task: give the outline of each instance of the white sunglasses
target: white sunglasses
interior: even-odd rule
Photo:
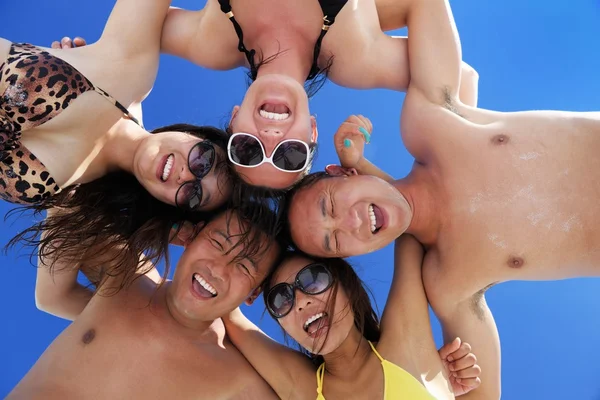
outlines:
[[[231,162],[238,166],[250,168],[258,167],[264,163],[269,163],[279,170],[285,172],[299,172],[304,170],[308,165],[310,154],[310,149],[307,143],[297,139],[289,139],[281,141],[274,150],[271,157],[267,157],[262,142],[255,136],[251,134],[242,132],[234,133],[229,139],[227,149],[228,157]]]

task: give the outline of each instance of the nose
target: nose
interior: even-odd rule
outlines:
[[[182,167],[179,175],[177,179],[177,183],[180,185],[186,182],[192,181],[196,179],[195,175],[188,169],[187,163]]]
[[[284,132],[279,129],[271,128],[266,128],[259,131],[259,137],[265,149],[266,156],[270,157],[276,146],[280,143],[284,136]]]
[[[206,259],[208,260],[204,260],[204,265],[208,274],[211,275],[207,278],[211,278],[215,280],[224,281],[227,275],[228,269],[225,263],[219,262],[214,261],[216,260],[210,260]]]
[[[360,218],[356,210],[351,210],[347,214],[340,217],[342,220],[338,222],[340,222],[341,228],[349,233],[358,233],[363,222]]]
[[[301,311],[305,308],[309,306],[312,302],[309,296],[300,291],[300,290],[296,289],[295,295],[296,297],[296,305],[297,311]]]

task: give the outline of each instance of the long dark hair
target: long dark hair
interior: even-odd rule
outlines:
[[[311,260],[315,263],[319,263],[327,266],[333,278],[333,285],[329,296],[327,305],[328,315],[332,316],[336,315],[336,310],[334,309],[335,301],[340,285],[348,297],[349,301],[348,305],[349,309],[354,315],[354,325],[361,333],[363,338],[372,342],[378,342],[381,334],[379,317],[371,302],[370,291],[357,274],[351,264],[344,259],[340,258],[317,258],[310,256],[298,251],[288,251],[284,257],[283,262],[288,259],[300,256]],[[277,269],[276,267],[263,283],[263,298],[267,307],[267,293],[273,285],[273,279]],[[299,345],[299,350],[310,358],[314,365],[318,366],[324,362],[323,356],[312,353]],[[284,335],[287,336],[284,330]],[[324,342],[326,343],[327,337]]]
[[[221,211],[185,213],[176,207],[157,200],[144,188],[132,174],[118,170],[86,184],[70,186],[40,205],[30,205],[11,210],[5,219],[14,214],[32,213],[41,218],[43,210],[56,209],[60,211],[19,233],[5,246],[5,252],[19,243],[31,249],[31,257],[38,255],[44,260],[53,260],[44,266],[56,273],[58,262],[67,268],[77,266],[85,260],[85,270],[92,271],[103,270],[103,276],[122,276],[121,283],[114,293],[130,284],[136,277],[136,270],[148,260],[155,264],[164,258],[166,267],[163,275],[167,277],[169,270],[168,247],[172,225],[187,220],[193,222],[207,221]],[[224,131],[212,127],[177,124],[154,129],[152,133],[172,131],[184,132],[210,141],[218,148],[226,149],[227,135]],[[229,174],[226,160],[222,160],[216,167],[218,171],[222,170]],[[101,249],[95,257],[88,258],[90,249]],[[96,286],[100,283],[99,278],[89,280]],[[85,252],[86,258],[81,260]]]

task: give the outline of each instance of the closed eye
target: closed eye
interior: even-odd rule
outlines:
[[[216,240],[211,238],[211,243],[213,246],[214,247],[220,251],[223,251],[223,247],[220,242]]]

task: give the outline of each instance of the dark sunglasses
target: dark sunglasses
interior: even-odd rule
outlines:
[[[196,178],[196,180],[187,182],[181,185],[176,194],[176,206],[188,211],[193,211],[201,205],[202,201],[203,193],[201,184],[201,180],[210,172],[215,161],[216,152],[214,147],[209,141],[202,141],[192,147],[188,155],[188,165],[189,169]]]
[[[266,162],[271,164],[280,171],[289,172],[299,172],[305,169],[308,164],[310,150],[308,144],[302,141],[295,139],[282,140],[277,146],[270,157],[267,157],[262,142],[255,136],[248,133],[235,133],[229,139],[227,151],[229,159],[233,164],[244,167],[252,168],[261,165]]]
[[[295,301],[295,290],[297,289],[308,295],[317,295],[322,293],[329,289],[333,283],[333,278],[329,270],[325,265],[318,263],[314,263],[308,265],[299,271],[293,283],[280,283],[272,287],[266,295],[266,302],[269,313],[276,319],[281,318],[290,313],[293,308]]]

